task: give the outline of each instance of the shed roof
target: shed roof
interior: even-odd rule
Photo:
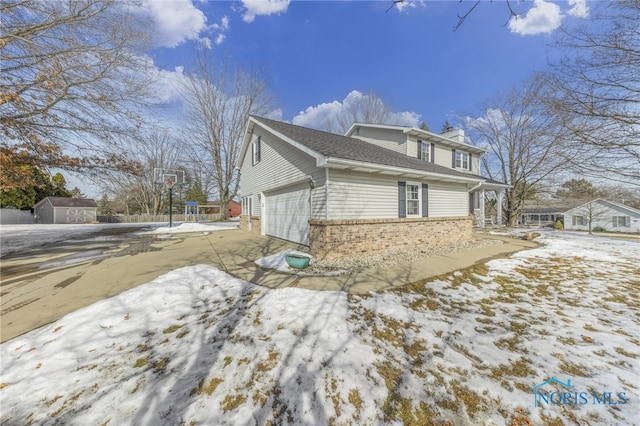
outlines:
[[[68,207],[75,208],[88,207],[92,207],[97,208],[98,206],[95,200],[91,199],[82,198],[60,197],[53,197],[49,196],[51,197],[47,197],[36,204],[36,206],[46,201],[47,201],[54,207]]]

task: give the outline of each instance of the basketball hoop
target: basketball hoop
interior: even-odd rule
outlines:
[[[175,184],[175,183],[172,179],[168,179],[164,181],[165,188],[172,189]]]

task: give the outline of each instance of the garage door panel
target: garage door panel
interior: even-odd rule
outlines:
[[[305,245],[308,245],[309,239],[309,226],[308,222],[310,215],[310,206],[309,202],[310,190],[308,184],[305,184],[282,189],[274,193],[265,195],[266,234]]]

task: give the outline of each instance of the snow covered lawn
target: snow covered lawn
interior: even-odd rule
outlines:
[[[49,423],[64,424],[232,424],[454,424],[637,424],[640,407],[640,244],[636,242],[551,232],[539,237],[544,246],[400,290],[362,296],[291,288],[270,290],[239,280],[211,267],[200,265],[175,270],[150,283],[75,312],[50,325],[2,344],[0,386],[1,422],[9,424]],[[572,384],[574,390],[557,403],[536,399],[532,388],[552,378]],[[556,383],[543,386],[549,392],[566,390]]]

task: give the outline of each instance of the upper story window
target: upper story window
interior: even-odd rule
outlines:
[[[613,216],[613,227],[630,227],[630,216]]]
[[[470,156],[469,154],[464,152],[456,151],[455,154],[455,168],[460,168],[468,170],[470,170]]]
[[[252,144],[252,165],[255,165],[261,161],[261,137],[259,136],[256,141]]]
[[[456,149],[452,149],[452,168],[458,168],[467,170],[472,171],[472,156],[470,153],[458,151]]]
[[[424,142],[420,140],[418,140],[418,159],[420,159],[426,161],[433,161],[432,158],[432,148],[430,143]]]

